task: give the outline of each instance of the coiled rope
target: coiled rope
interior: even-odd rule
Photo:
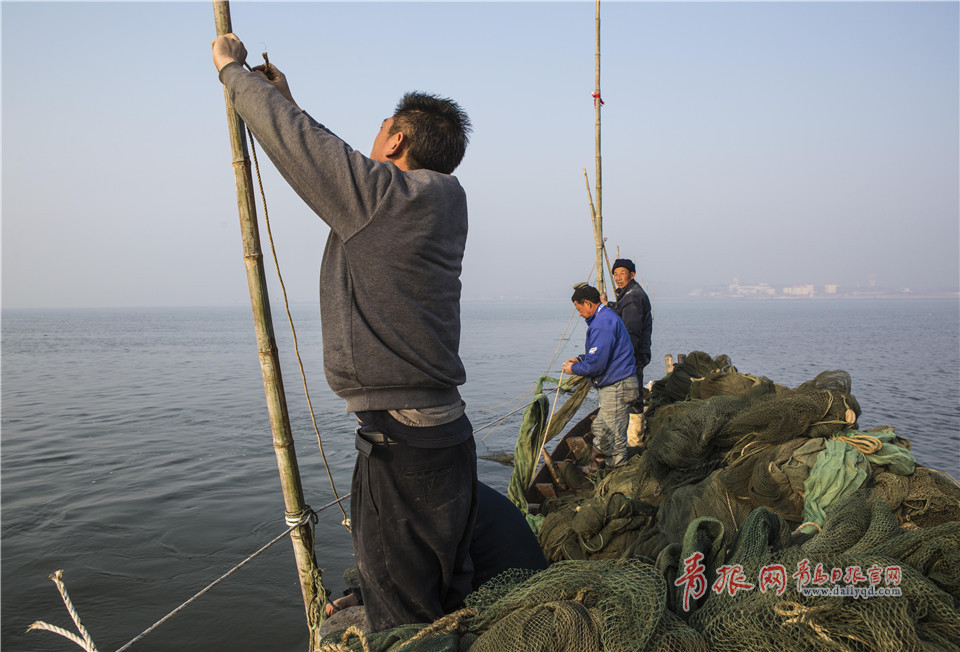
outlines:
[[[348,642],[352,637],[356,637],[360,640],[363,652],[370,652],[369,643],[363,630],[359,627],[355,625],[345,630],[343,634],[340,642],[328,643],[319,648],[318,652],[352,652],[352,648],[349,646]]]
[[[412,643],[423,640],[436,634],[446,634],[457,633],[462,634],[464,630],[464,621],[477,615],[479,611],[475,608],[465,608],[442,617],[418,632],[410,638],[391,647],[391,649],[400,652]],[[352,649],[349,644],[350,639],[354,637],[359,638],[363,652],[370,652],[370,644],[363,630],[359,627],[354,625],[345,630],[340,641],[329,642],[320,647],[318,652],[351,652]]]

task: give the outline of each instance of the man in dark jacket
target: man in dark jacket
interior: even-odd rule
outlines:
[[[627,435],[630,405],[637,400],[639,389],[632,345],[624,324],[612,309],[602,305],[597,289],[584,283],[575,286],[572,298],[575,308],[587,322],[586,353],[565,362],[563,368],[564,373],[588,377],[598,389],[599,399],[599,412],[592,425],[595,446],[606,459],[608,468],[614,468],[627,462]]]
[[[232,33],[213,41],[213,60],[234,107],[288,183],[330,228],[321,266],[320,298],[324,369],[330,386],[360,422],[355,435],[358,452],[352,484],[351,510],[353,545],[372,632],[408,623],[430,622],[460,607],[471,586],[473,571],[469,550],[478,502],[475,441],[458,389],[466,377],[458,351],[460,336],[460,273],[467,232],[466,195],[453,173],[465,153],[470,125],[467,115],[453,101],[423,93],[408,93],[380,127],[369,157],[355,150],[296,106],[283,74],[269,63],[253,73],[243,70],[246,48]]]
[[[616,287],[616,301],[607,303],[608,307],[612,308],[623,321],[633,346],[638,379],[641,390],[640,404],[636,407],[638,412],[642,412],[643,369],[651,361],[652,311],[648,296],[641,286],[635,281],[636,271],[634,263],[628,259],[617,259],[613,266],[613,276]]]

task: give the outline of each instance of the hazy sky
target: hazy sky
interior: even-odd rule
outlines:
[[[957,291],[960,249],[959,17],[958,2],[674,3],[606,2],[603,6],[603,208],[609,251],[636,259],[640,276],[663,298],[740,278],[741,283],[864,285],[871,276],[880,286]],[[2,299],[3,307],[241,305],[248,302],[222,90],[209,54],[215,31],[211,3],[24,3],[2,2]],[[593,177],[594,4],[590,3],[233,3],[233,26],[257,63],[263,48],[287,76],[299,105],[366,154],[380,125],[404,91],[418,89],[454,97],[468,110],[476,129],[458,175],[469,196],[470,230],[462,278],[465,298],[512,296],[567,300],[572,283],[588,278],[594,251],[583,168]],[[315,301],[326,227],[300,201],[261,155],[271,221],[289,294],[294,301]]]

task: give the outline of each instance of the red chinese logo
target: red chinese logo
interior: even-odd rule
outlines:
[[[797,563],[797,572],[792,575],[793,578],[797,580],[797,584],[798,588],[806,584],[809,584],[811,580],[811,576],[809,566],[809,562],[806,558]]]
[[[695,599],[699,599],[706,593],[707,587],[707,581],[705,575],[705,568],[700,562],[705,558],[702,553],[697,552],[689,557],[684,563],[685,569],[684,574],[675,581],[675,586],[684,586],[683,599],[683,611],[689,611],[689,604],[691,596]]]
[[[815,569],[812,580],[813,584],[820,585],[825,584],[831,577],[825,573],[823,563],[818,563]]]
[[[781,595],[786,591],[787,585],[787,578],[786,569],[783,565],[773,564],[762,568],[759,575],[759,589],[764,593],[769,589],[775,586],[777,595]]]
[[[867,577],[864,575],[860,566],[849,566],[846,570],[843,580],[847,585],[855,584],[866,581]]]
[[[901,566],[888,566],[885,571],[885,578],[886,584],[897,586],[901,583]]]
[[[712,588],[715,593],[720,594],[725,588],[730,596],[734,596],[738,590],[752,590],[754,585],[747,582],[741,565],[725,565],[717,568],[718,578]]]

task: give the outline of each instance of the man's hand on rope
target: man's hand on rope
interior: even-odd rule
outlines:
[[[285,98],[292,104],[299,109],[300,108],[294,100],[288,85],[287,79],[281,70],[268,61],[266,63],[253,67],[252,71],[258,73],[268,82]]]
[[[229,33],[218,37],[212,42],[212,50],[213,60],[218,73],[225,66],[230,63],[235,62],[242,64],[246,62],[247,52],[243,44],[237,36],[233,33]]]

